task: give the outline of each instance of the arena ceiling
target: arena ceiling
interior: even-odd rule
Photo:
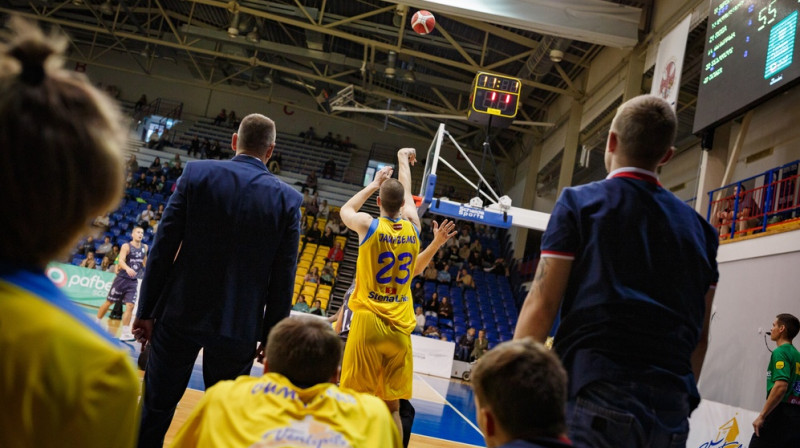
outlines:
[[[444,4],[507,5],[513,10],[504,14],[513,19],[514,7],[561,7],[596,15],[592,20],[602,21],[612,7],[640,19],[634,25],[634,42],[649,33],[652,0],[465,0],[458,2],[435,0],[382,1],[376,0],[241,0],[237,1],[201,0],[7,0],[0,2],[0,13],[15,13],[63,27],[71,37],[71,58],[92,64],[109,52],[125,52],[145,74],[162,60],[186,65],[197,80],[213,87],[229,84],[260,90],[279,84],[303,91],[318,100],[322,91],[333,94],[353,84],[355,101],[370,108],[465,116],[471,81],[479,70],[522,78],[524,86],[518,120],[545,122],[545,109],[561,95],[582,99],[585,92],[576,80],[606,45],[626,46],[594,35],[494,17],[481,21],[462,10]],[[498,159],[517,162],[527,150],[516,145],[526,133],[542,139],[550,129],[543,126],[514,126],[495,135],[492,147]],[[381,120],[416,133],[432,136],[441,119],[403,116],[384,117],[346,112],[335,112],[357,120]],[[474,148],[484,137],[485,129],[464,121],[448,120],[448,129],[465,144]],[[409,17],[421,6],[433,12],[437,18],[436,30],[429,35],[419,35],[410,30]],[[588,142],[611,120],[603,117],[583,132],[581,141]],[[682,104],[693,109],[692,91],[682,95]],[[553,50],[564,54],[551,59]]]

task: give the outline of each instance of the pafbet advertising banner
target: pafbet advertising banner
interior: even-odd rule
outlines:
[[[115,277],[115,274],[98,270],[90,269],[62,263],[50,263],[47,268],[46,274],[53,283],[73,301],[84,304],[98,306],[104,301],[108,294],[110,288]]]

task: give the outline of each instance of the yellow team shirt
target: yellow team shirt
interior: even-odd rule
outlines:
[[[241,376],[233,381],[223,381],[209,388],[173,441],[172,447],[250,447],[254,448],[283,447],[300,448],[365,447],[398,448],[402,446],[401,436],[384,402],[376,397],[339,388],[332,383],[323,383],[305,389],[295,386],[285,377],[276,373],[268,373],[260,377]]]
[[[416,325],[411,292],[411,283],[420,246],[418,232],[410,221],[403,219],[393,220],[385,217],[381,217],[373,220],[368,232],[359,248],[356,272],[356,288],[350,299],[350,307],[353,311],[368,310],[385,320],[393,327],[408,334],[412,332]]]
[[[140,383],[128,354],[115,346],[110,337],[81,310],[69,301],[43,273],[7,268],[0,274],[0,402],[5,410],[0,412],[0,447],[134,447],[139,427],[138,398]]]

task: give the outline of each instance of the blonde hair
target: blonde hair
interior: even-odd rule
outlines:
[[[62,54],[66,47],[66,38],[53,35],[47,36],[35,25],[17,17],[12,17],[0,44],[0,189],[4,196],[4,208],[7,218],[0,220],[0,259],[42,266],[72,245],[77,237],[88,230],[89,219],[113,208],[121,198],[124,182],[124,161],[122,153],[125,130],[117,107],[82,75],[64,69]]]

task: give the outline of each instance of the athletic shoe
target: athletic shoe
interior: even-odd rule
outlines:
[[[119,339],[121,341],[134,341],[135,337],[134,336],[130,330],[130,328],[123,328],[122,332]]]

